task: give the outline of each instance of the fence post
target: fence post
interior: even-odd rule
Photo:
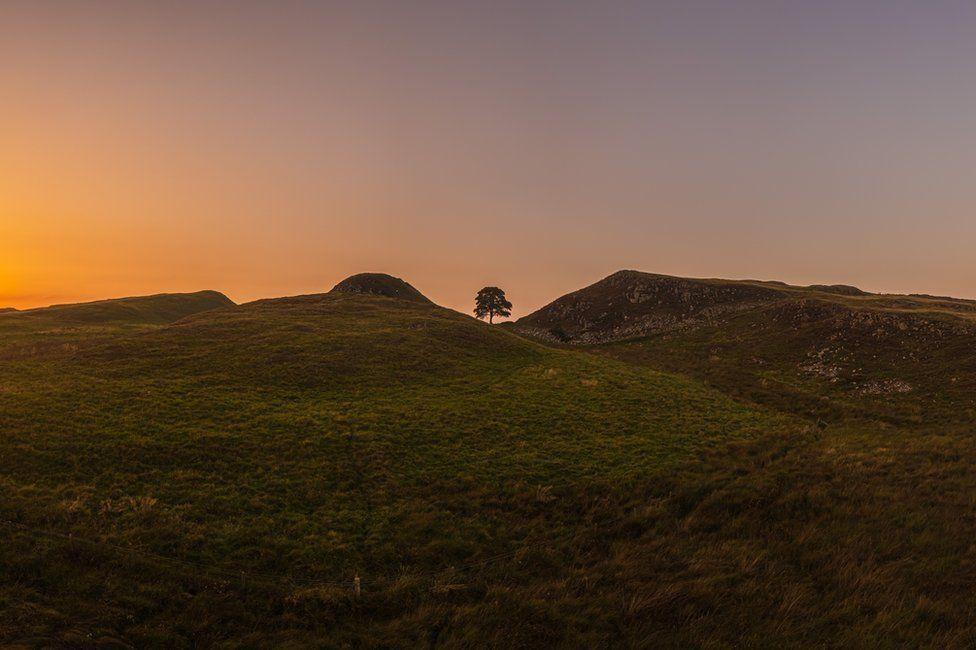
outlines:
[[[361,581],[359,576],[357,572],[354,578],[354,592],[356,597],[359,597],[361,594]]]

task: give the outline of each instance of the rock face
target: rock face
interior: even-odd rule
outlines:
[[[383,273],[361,273],[347,278],[336,285],[329,293],[351,293],[375,295],[428,304],[434,304],[429,299],[404,280]]]
[[[517,322],[514,329],[521,333],[546,340],[577,344],[603,343],[706,324],[722,316],[783,299],[786,293],[773,285],[754,282],[738,282],[688,279],[631,271],[619,271],[595,284],[562,297]]]

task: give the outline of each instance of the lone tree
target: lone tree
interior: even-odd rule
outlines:
[[[474,312],[477,318],[482,319],[488,317],[490,323],[493,323],[493,319],[495,315],[506,317],[510,316],[512,305],[506,298],[503,290],[497,287],[485,287],[479,291],[476,297],[476,306]]]

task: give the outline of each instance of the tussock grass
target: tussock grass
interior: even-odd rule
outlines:
[[[609,595],[620,545],[637,544],[656,517],[685,517],[710,490],[706,477],[725,461],[728,445],[749,444],[799,426],[793,419],[740,404],[694,381],[574,351],[552,350],[435,306],[377,297],[339,294],[265,301],[193,315],[170,325],[104,330],[87,339],[70,332],[74,348],[57,347],[0,362],[0,409],[0,518],[23,526],[1,529],[0,631],[5,639],[72,643],[84,621],[88,636],[125,639],[137,645],[228,642],[259,645],[356,642],[360,644],[579,643],[620,638],[625,620],[598,610],[641,611],[619,586]],[[362,595],[356,599],[350,586],[361,575]]]
[[[917,392],[890,397],[855,394],[794,372],[791,345],[755,314],[734,316],[724,327],[585,350],[550,349],[429,304],[343,294],[266,301],[194,315],[169,325],[100,325],[97,334],[47,332],[51,345],[35,354],[0,359],[0,518],[18,525],[0,527],[0,640],[31,645],[139,645],[490,647],[971,647],[975,641],[976,449],[968,420],[953,409],[961,392],[936,399],[937,384],[921,381],[935,365],[916,370]],[[876,372],[906,351],[885,355],[884,343],[863,343],[861,350],[877,356]],[[815,344],[819,325],[811,322],[788,334]],[[933,350],[937,361],[961,349]]]

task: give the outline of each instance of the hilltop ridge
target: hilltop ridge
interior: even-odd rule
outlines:
[[[434,304],[427,297],[407,282],[401,279],[385,273],[360,273],[351,276],[336,284],[329,293],[333,294],[342,293],[348,293],[376,295],[416,302]]]
[[[700,280],[654,274],[631,270],[621,270],[585,288],[561,297],[531,314],[516,321],[514,331],[545,340],[578,344],[601,343],[646,335],[653,332],[667,331],[706,321],[714,317],[782,299],[784,291],[777,285],[755,281]]]
[[[160,324],[171,322],[190,315],[215,308],[233,306],[233,302],[222,293],[211,290],[189,293],[171,293],[101,300],[79,303],[61,304],[24,310],[14,310],[5,313],[19,320],[55,321],[67,323],[89,324],[114,322]]]
[[[623,269],[589,286],[560,297],[534,312],[517,320],[512,327],[513,331],[541,340],[579,345],[602,344],[717,324],[739,314],[788,303],[803,312],[806,318],[817,318],[826,310],[834,312],[877,311],[896,319],[908,312],[924,318],[942,319],[955,316],[969,321],[976,313],[976,302],[971,300],[915,294],[907,295],[869,293],[853,286],[840,284],[796,286],[777,281],[684,278]]]
[[[102,300],[84,303],[69,304],[0,313],[0,358],[22,358],[53,354],[70,354],[103,338],[114,338],[125,332],[139,331],[161,327],[195,314],[235,306],[233,302],[223,294],[215,291],[201,291],[196,293],[168,294]]]
[[[971,417],[976,408],[971,392],[976,383],[976,355],[972,342],[976,334],[976,305],[973,301],[942,297],[872,294],[848,285],[794,286],[776,282],[678,278],[623,270],[581,290],[566,295],[514,323],[512,331],[538,340],[592,348],[601,353],[660,369],[695,376],[728,393],[808,416],[831,417],[854,413],[907,422],[921,421],[925,413],[954,421]]]

